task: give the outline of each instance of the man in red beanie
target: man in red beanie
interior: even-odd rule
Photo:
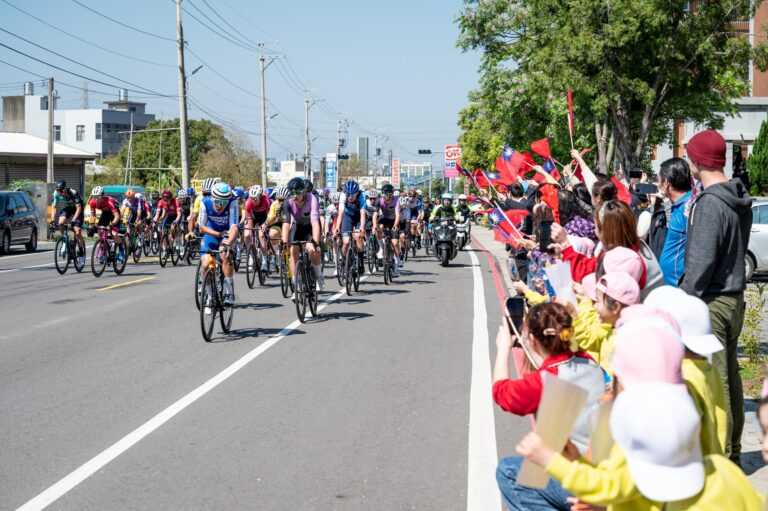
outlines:
[[[727,404],[729,436],[725,454],[738,464],[741,452],[741,438],[744,422],[744,406],[742,386],[737,360],[737,342],[742,329],[745,308],[744,291],[746,287],[745,270],[745,257],[752,223],[751,199],[740,179],[728,180],[724,174],[726,142],[719,133],[707,130],[697,134],[687,143],[686,150],[693,177],[701,182],[703,189],[690,208],[687,231],[684,272],[679,287],[688,293],[701,298],[707,303],[710,311],[713,332],[724,346],[724,350],[713,355],[713,364],[723,380]]]

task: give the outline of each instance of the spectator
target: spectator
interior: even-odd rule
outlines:
[[[742,385],[737,358],[737,345],[743,324],[745,307],[744,292],[746,287],[745,272],[745,257],[752,222],[751,199],[739,179],[728,180],[724,174],[726,143],[722,136],[713,131],[702,131],[690,139],[686,149],[693,177],[701,182],[703,189],[691,206],[688,221],[685,252],[685,271],[680,282],[681,289],[704,300],[710,311],[713,332],[724,346],[724,350],[713,354],[712,363],[719,373],[724,385],[728,417],[729,432],[725,455],[739,464],[741,451],[741,438],[744,422],[744,405]]]
[[[684,272],[687,223],[685,215],[685,205],[691,196],[691,179],[689,165],[682,158],[673,158],[662,162],[659,177],[659,193],[669,199],[671,207],[665,240],[659,262],[666,284],[676,287]]]

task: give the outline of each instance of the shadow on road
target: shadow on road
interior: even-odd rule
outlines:
[[[407,293],[410,291],[406,290],[389,288],[384,288],[386,289],[382,289],[370,290],[364,291],[366,295],[385,294],[389,294],[391,295]],[[406,283],[405,281],[401,283]]]
[[[250,337],[259,337],[264,336],[267,338],[272,337],[284,330],[280,328],[254,328],[252,329],[244,329],[234,330],[220,338],[212,339],[211,343],[222,343],[235,341]],[[293,330],[285,336],[302,335],[306,333],[304,330]]]
[[[356,305],[358,304],[370,302],[370,300],[362,298],[340,298],[336,300],[335,299],[335,303],[341,303],[351,305]]]
[[[236,304],[234,309],[245,309],[256,310],[256,311],[260,310],[264,310],[276,308],[282,306],[282,304],[274,303],[247,303],[243,304]]]
[[[368,313],[352,312],[334,312],[332,313],[321,313],[319,316],[307,321],[313,323],[317,323],[340,319],[343,320],[351,321],[368,317],[373,315]]]
[[[395,281],[396,283],[405,285],[406,284],[416,284],[420,285],[427,284],[434,284],[435,282],[436,281],[428,280],[415,280],[417,279],[401,280],[399,279]]]

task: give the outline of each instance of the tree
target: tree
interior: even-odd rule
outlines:
[[[768,120],[762,122],[762,124],[757,138],[753,146],[752,153],[747,160],[747,166],[751,188],[749,193],[754,196],[760,196],[768,193]]]
[[[243,134],[232,132],[214,134],[208,142],[207,151],[203,154],[199,165],[192,176],[199,179],[209,176],[216,176],[229,183],[246,187],[261,182],[261,162],[256,152],[249,147],[248,139]]]
[[[753,15],[758,3],[747,0],[728,2],[688,2],[679,0],[467,0],[458,21],[461,33],[458,43],[462,49],[483,49],[481,89],[469,96],[478,109],[469,126],[487,121],[492,129],[503,135],[528,136],[527,142],[545,135],[554,137],[558,148],[562,148],[562,130],[566,125],[566,90],[573,90],[579,129],[578,140],[597,147],[599,169],[608,170],[613,138],[617,155],[625,168],[632,168],[648,157],[650,145],[670,140],[673,120],[686,118],[708,127],[720,127],[725,116],[736,111],[732,99],[748,92],[747,71],[751,57],[763,69],[766,63],[766,42],[761,42],[754,48],[727,26],[738,13],[743,18]],[[541,135],[534,136],[530,129],[538,130]]]

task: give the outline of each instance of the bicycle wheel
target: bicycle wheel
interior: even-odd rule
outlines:
[[[179,248],[180,238],[179,234],[176,234],[173,239],[170,249],[170,255],[173,266],[177,266],[180,258],[180,250]]]
[[[54,255],[54,260],[56,269],[58,273],[63,275],[67,271],[68,265],[69,267],[70,255],[69,250],[64,237],[60,237],[55,246]]]
[[[169,254],[170,249],[169,248],[167,236],[163,236],[160,242],[159,253],[159,258],[160,266],[164,268],[166,266]]]
[[[252,245],[247,248],[245,260],[246,280],[249,288],[253,288],[255,283],[257,270],[256,263],[256,259],[257,259],[254,247]]]
[[[345,259],[346,275],[345,280],[345,284],[346,292],[348,296],[352,296],[352,290],[354,286],[354,282],[356,270],[356,265],[353,253],[355,249],[351,243],[348,248],[347,253]]]
[[[131,247],[133,259],[135,263],[139,263],[142,253],[142,246],[140,241],[139,236],[135,235],[131,237]]]
[[[308,289],[307,300],[310,311],[313,317],[317,317],[318,299],[318,293],[314,271],[309,265],[306,276],[308,284],[307,287]]]
[[[217,274],[219,282],[219,293],[218,298],[220,306],[219,316],[221,328],[224,333],[229,333],[233,322],[234,306],[229,306],[225,305],[223,300],[225,287],[223,272],[219,266],[217,269]]]
[[[200,307],[201,293],[202,287],[201,262],[199,262],[196,268],[194,283],[195,286],[194,289],[196,306],[199,311]]]
[[[345,286],[346,282],[346,257],[342,251],[340,247],[336,249],[337,254],[336,259],[336,274],[337,280],[340,286]]]
[[[115,244],[114,248],[113,269],[117,275],[121,275],[124,271],[127,263],[126,242],[124,241],[120,244]]]
[[[366,257],[367,265],[369,273],[373,274],[375,268],[376,262],[375,263],[376,255],[376,248],[375,237],[371,236],[368,241],[366,248]]]
[[[265,257],[257,246],[255,251],[256,255],[255,261],[257,274],[260,286],[264,286],[268,275],[268,269],[266,272],[262,268],[263,263],[264,265]],[[267,268],[269,268],[269,261],[267,258]]]
[[[206,268],[202,281],[201,296],[200,295],[201,305],[199,308],[200,318],[200,323],[203,337],[206,342],[210,342],[213,330],[218,305],[217,300],[216,286],[214,280],[214,269]]]
[[[140,233],[140,237],[143,254],[146,258],[150,255],[151,251],[151,235],[149,238],[145,232]]]
[[[240,242],[236,242],[234,249],[234,253],[231,255],[232,259],[233,265],[235,272],[239,272],[240,267],[242,258],[242,250]]]
[[[290,287],[289,278],[287,274],[287,269],[284,257],[278,257],[278,269],[280,280],[280,285],[282,294],[284,298],[288,298],[290,295]]]
[[[359,291],[360,282],[361,278],[361,274],[360,272],[356,270],[354,273],[354,291],[357,292]],[[358,253],[358,257],[362,257],[359,255]],[[357,268],[357,264],[356,267]]]
[[[82,272],[85,266],[85,261],[86,259],[85,254],[86,250],[84,242],[81,248],[77,242],[70,242],[72,246],[71,250],[73,251],[74,257],[74,267],[77,272],[80,273]]]
[[[411,247],[412,253],[412,257],[414,257],[415,259],[417,249],[416,240],[416,238],[412,236],[410,240]]]
[[[160,248],[160,239],[161,233],[154,229],[151,233],[151,238],[150,247],[152,255],[157,255]]]
[[[107,262],[107,248],[106,243],[102,240],[98,240],[93,246],[91,258],[91,268],[95,277],[100,277],[106,268]]]
[[[295,305],[298,319],[301,323],[305,323],[307,300],[307,284],[304,273],[304,265],[302,260],[298,260],[296,266],[296,296]]]

